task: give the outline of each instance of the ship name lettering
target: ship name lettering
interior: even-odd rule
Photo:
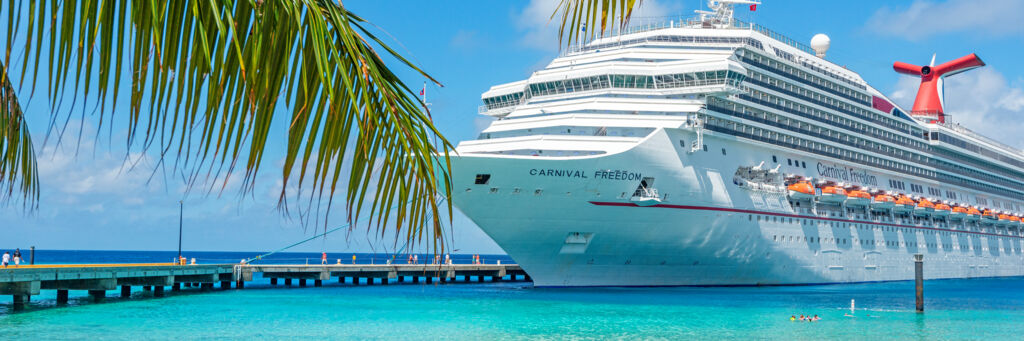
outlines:
[[[529,174],[532,176],[563,177],[572,178],[588,178],[584,171],[580,170],[564,169],[530,169]]]
[[[638,172],[634,172],[625,170],[597,170],[594,174],[594,179],[617,180],[622,180],[633,181],[642,179],[642,174]]]

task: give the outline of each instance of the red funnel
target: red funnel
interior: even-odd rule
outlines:
[[[901,62],[895,62],[893,68],[897,72],[921,77],[921,82],[912,110],[912,115],[919,116],[934,116],[936,122],[945,123],[945,117],[943,109],[942,78],[985,65],[986,64],[974,53],[936,66],[919,66]]]

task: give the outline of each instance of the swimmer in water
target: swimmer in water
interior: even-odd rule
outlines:
[[[791,315],[790,320],[791,321],[795,321],[796,319],[795,315]]]
[[[817,316],[819,315],[814,315],[814,317],[810,320],[813,321],[817,321],[821,320],[821,318]]]

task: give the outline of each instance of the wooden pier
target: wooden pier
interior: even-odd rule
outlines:
[[[237,289],[244,288],[245,282],[252,281],[256,274],[269,279],[271,285],[277,285],[281,279],[284,285],[291,285],[293,279],[300,286],[305,286],[310,279],[317,288],[325,282],[337,277],[338,283],[361,284],[419,283],[452,282],[461,277],[464,282],[475,280],[482,283],[487,277],[492,281],[505,281],[530,280],[529,276],[516,264],[383,264],[377,265],[357,264],[307,265],[223,264],[201,265],[179,265],[169,264],[102,264],[80,265],[40,265],[0,268],[0,295],[12,295],[14,310],[23,309],[32,296],[40,294],[41,290],[57,290],[57,305],[68,303],[68,290],[87,290],[93,299],[99,301],[106,297],[107,291],[120,289],[120,297],[130,297],[132,287],[141,287],[147,291],[152,290],[154,297],[163,297],[168,286],[173,291],[179,291],[183,287],[198,287],[204,290],[212,290],[218,282],[221,289],[230,289],[233,281]]]

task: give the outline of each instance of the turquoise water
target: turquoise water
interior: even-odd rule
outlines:
[[[579,339],[875,339],[1020,339],[1024,326],[1024,278],[996,279],[926,281],[926,314],[914,313],[913,282],[791,287],[534,289],[528,283],[418,284],[355,287],[333,283],[321,288],[279,288],[256,282],[241,290],[207,292],[189,291],[163,298],[149,298],[149,293],[137,292],[132,299],[109,298],[103,303],[89,303],[87,298],[74,299],[69,307],[53,308],[52,297],[36,297],[27,312],[9,313],[0,308],[0,334],[5,339],[29,337],[47,339],[184,339],[207,338],[255,339]],[[787,319],[792,314],[819,314],[824,320],[817,322],[792,322]],[[857,318],[844,317],[851,299],[857,299]]]

